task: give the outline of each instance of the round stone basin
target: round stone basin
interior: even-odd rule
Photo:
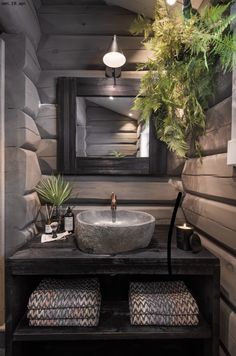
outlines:
[[[152,238],[155,226],[155,218],[151,215],[147,213],[138,211],[134,211],[118,210],[114,212],[108,210],[100,211],[92,210],[94,211],[86,211],[79,213],[76,217],[76,227],[75,232],[78,245],[81,250],[87,253],[102,254],[114,254],[144,248],[148,246]]]

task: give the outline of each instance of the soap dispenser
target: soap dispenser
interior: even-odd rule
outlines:
[[[72,211],[71,207],[68,207],[66,212],[64,216],[64,230],[70,232],[74,232],[74,215]]]

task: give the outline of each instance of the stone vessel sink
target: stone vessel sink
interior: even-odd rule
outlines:
[[[155,226],[155,218],[151,215],[147,213],[138,211],[134,211],[118,210],[114,212],[108,210],[100,211],[92,210],[94,211],[86,211],[79,213],[76,217],[76,237],[79,248],[86,253],[103,254],[113,254],[147,247],[151,240]]]

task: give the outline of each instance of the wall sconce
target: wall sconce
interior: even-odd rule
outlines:
[[[116,78],[119,78],[121,75],[121,68],[126,62],[126,58],[123,53],[121,49],[119,48],[116,35],[114,35],[113,38],[112,42],[107,52],[103,57],[103,62],[106,66],[106,70],[105,73],[106,77],[113,77],[114,79],[114,85],[116,85]]]
[[[176,4],[177,0],[166,0],[166,3],[170,6],[172,6]]]

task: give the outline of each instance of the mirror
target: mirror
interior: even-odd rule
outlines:
[[[138,111],[133,110],[134,101],[134,97],[119,97],[108,96],[104,97],[76,97],[76,157],[97,157],[112,158],[149,157],[149,125],[141,123],[142,119]]]
[[[149,175],[162,176],[166,174],[166,146],[156,138],[154,122],[151,116],[148,126],[141,124],[140,114],[132,109],[134,99],[139,92],[140,80],[118,78],[115,86],[112,78],[67,78],[58,78],[57,91],[58,117],[58,173],[74,175]]]

